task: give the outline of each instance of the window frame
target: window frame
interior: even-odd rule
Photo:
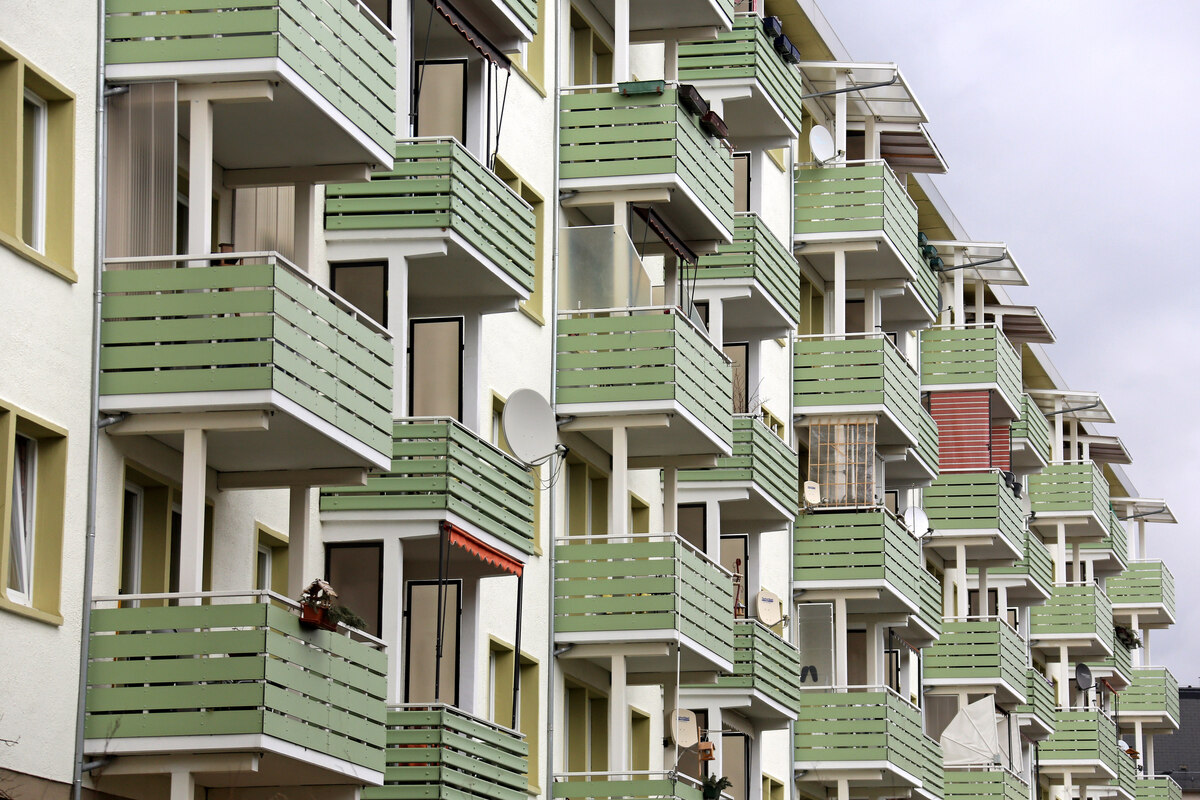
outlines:
[[[36,140],[32,155],[33,163],[32,171],[34,184],[31,200],[32,209],[26,208],[22,197],[22,239],[27,246],[44,255],[45,247],[45,232],[47,207],[46,188],[46,176],[48,141],[48,113],[49,109],[47,101],[26,86],[23,93],[23,102],[36,108],[33,128]],[[28,120],[28,113],[23,103],[22,124],[22,166],[23,182],[26,169],[24,161],[25,157],[24,125]],[[29,224],[31,231],[28,239],[25,232],[26,220],[31,217]],[[23,183],[22,187],[23,195],[26,189]]]
[[[15,570],[12,560],[6,580],[5,593],[11,601],[25,605],[32,605],[34,570],[34,556],[36,545],[37,490],[38,490],[37,471],[38,464],[36,439],[17,432],[14,437],[13,457],[10,463],[12,471],[10,496],[12,505],[9,521],[9,557],[16,561]],[[14,573],[17,579],[17,587],[9,586],[8,579]],[[21,459],[20,450],[22,440],[25,444],[25,458]],[[17,535],[15,529],[19,519],[22,533]],[[22,489],[18,490],[18,480],[23,474]],[[19,495],[23,495],[24,503],[19,503]],[[18,460],[29,462],[22,467]]]

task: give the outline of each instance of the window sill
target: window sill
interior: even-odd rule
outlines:
[[[0,595],[0,609],[47,624],[62,627],[63,619],[60,615],[51,613],[13,602],[5,596]]]
[[[60,264],[28,246],[23,242],[7,233],[0,230],[0,243],[25,259],[71,283],[78,283],[78,277],[74,270],[67,266]]]

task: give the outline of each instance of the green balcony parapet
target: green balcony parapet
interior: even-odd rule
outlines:
[[[1134,667],[1132,671],[1133,680],[1130,685],[1120,696],[1120,712],[1122,716],[1139,717],[1157,715],[1163,718],[1169,727],[1178,728],[1181,722],[1179,693],[1177,680],[1168,669],[1160,667]]]
[[[1136,786],[1138,779],[1138,767],[1136,758],[1122,751],[1117,759],[1118,767],[1118,776],[1116,785],[1132,800],[1136,797]]]
[[[394,38],[383,24],[364,13],[364,5],[353,0],[108,0],[105,6],[104,52],[106,65],[134,65],[145,68],[148,76],[162,77],[155,65],[179,65],[179,72],[205,74],[205,61],[279,60],[380,147],[389,150],[395,128],[396,50]],[[263,72],[261,65],[251,71]]]
[[[734,238],[732,242],[719,244],[716,254],[702,255],[697,262],[696,275],[697,280],[757,281],[769,296],[796,324],[801,318],[799,271],[793,255],[775,236],[757,214],[747,212],[734,214]]]
[[[917,207],[887,163],[869,165],[796,169],[794,175],[794,232],[798,239],[815,239],[860,238],[874,234],[886,237],[914,278],[916,293],[932,314],[937,308],[938,280],[921,256],[918,246]]]
[[[1099,541],[1084,542],[1079,545],[1082,551],[1093,553],[1099,552],[1103,553],[1122,570],[1128,568],[1128,538],[1127,531],[1115,512],[1110,509],[1108,519],[1108,534]]]
[[[1030,607],[1030,639],[1035,642],[1040,640],[1053,641],[1071,640],[1094,641],[1106,648],[1111,647],[1113,626],[1111,603],[1104,590],[1091,583],[1055,584],[1050,598],[1044,605]]]
[[[945,771],[943,800],[1028,800],[1031,788],[1020,777],[1005,769],[995,767],[966,769],[950,768]]]
[[[1128,758],[1118,747],[1115,723],[1109,716],[1098,710],[1058,710],[1055,714],[1055,732],[1039,745],[1039,760],[1042,765],[1052,765],[1062,762],[1072,765],[1090,764],[1103,767],[1114,777],[1118,775],[1119,758]]]
[[[1111,509],[1108,484],[1099,466],[1092,461],[1079,463],[1054,463],[1038,474],[1030,475],[1028,479],[1029,493],[1032,509],[1037,516],[1046,519],[1064,516],[1093,516],[1096,525],[1107,530],[1110,521]]]
[[[644,800],[649,797],[658,800],[702,800],[702,792],[699,782],[684,774],[672,771],[668,772],[606,773],[560,773],[555,775],[551,797],[555,800]]]
[[[733,30],[720,32],[715,39],[680,43],[678,49],[678,78],[683,83],[698,83],[702,89],[706,81],[719,82],[723,85],[746,80],[756,80],[797,134],[803,129],[803,112],[801,98],[804,92],[802,75],[797,68],[785,62],[774,49],[773,44],[764,31],[761,17],[754,15],[737,15]]]
[[[943,627],[943,597],[942,586],[934,575],[922,568],[917,577],[917,582],[919,601],[919,608],[918,619],[934,638],[940,637]]]
[[[1145,776],[1138,779],[1136,783],[1135,794],[1136,800],[1182,800],[1182,789],[1174,779],[1168,776]]]
[[[363,788],[362,800],[425,800],[430,797],[453,798],[460,800],[528,800],[528,747],[523,734],[479,718],[445,704],[402,704],[388,707],[386,719],[387,730],[386,767],[383,786]]]
[[[918,426],[918,438],[916,452],[932,475],[937,475],[940,471],[940,432],[937,422],[924,406],[920,404],[917,416]]]
[[[90,619],[88,682],[85,737],[96,742],[89,752],[108,752],[107,739],[145,740],[154,753],[170,748],[171,737],[218,736],[263,735],[380,773],[384,770],[385,722],[388,660],[379,640],[341,626],[338,632],[302,627],[292,601],[264,592],[241,595],[256,595],[257,602],[236,602],[228,592],[196,596],[210,605],[149,606],[181,595],[150,595],[98,598]],[[142,607],[105,608],[116,601],[143,603]],[[180,745],[190,753],[192,744]]]
[[[388,332],[336,294],[319,285],[277,253],[213,254],[210,263],[241,261],[238,265],[180,268],[118,269],[117,265],[154,267],[188,260],[178,256],[109,259],[101,279],[102,307],[99,393],[103,396],[147,395],[271,390],[378,452],[388,453],[391,423],[393,345]]]
[[[680,470],[677,476],[681,484],[696,482],[722,482],[751,484],[772,501],[789,518],[794,518],[798,510],[799,464],[797,454],[755,415],[734,415],[732,431],[733,455],[718,457],[716,466],[711,468]]]
[[[954,473],[942,475],[923,491],[924,505],[935,537],[943,532],[959,534],[996,531],[1009,545],[1014,552],[1022,552],[1025,544],[1023,514],[1019,502],[998,472]]]
[[[988,570],[988,575],[1024,575],[1032,588],[1036,588],[1041,596],[1050,597],[1054,584],[1054,566],[1053,559],[1047,547],[1035,533],[1026,530],[1022,535],[1023,547],[1023,557],[1015,562],[1013,566],[993,567]],[[978,568],[969,568],[968,573],[978,574]]]
[[[673,400],[693,416],[716,440],[732,446],[732,374],[730,362],[694,324],[673,307],[646,307],[633,309],[586,310],[560,314],[557,331],[557,401],[559,406],[619,404],[624,410],[642,405],[651,410]]]
[[[453,232],[528,293],[534,288],[536,253],[536,219],[534,209],[454,138],[424,138],[399,140],[394,146],[395,160],[394,169],[375,173],[369,182],[332,184],[326,188],[325,225],[326,231],[435,230]]]
[[[1011,439],[1014,444],[1020,442],[1039,457],[1041,462],[1048,464],[1051,458],[1051,432],[1049,424],[1034,400],[1027,394],[1022,394],[1020,406],[1020,415],[1011,423],[1010,430]]]
[[[557,639],[570,642],[576,633],[591,641],[599,634],[610,634],[614,641],[625,641],[625,635],[636,631],[643,638],[647,631],[657,631],[673,641],[685,637],[723,661],[734,662],[733,622],[734,594],[731,575],[675,533],[630,537],[567,537],[556,545],[554,628]]]
[[[799,686],[801,667],[800,654],[796,647],[756,620],[740,619],[733,622],[734,668],[732,674],[718,676],[716,684],[695,684],[680,688],[692,688],[710,692],[716,690],[731,690],[735,692],[757,691],[776,704],[794,713],[799,712],[800,702]]]
[[[1034,668],[1028,668],[1026,672],[1026,703],[1017,705],[1014,712],[1020,715],[1027,715],[1037,720],[1045,730],[1053,732],[1056,718],[1057,702],[1053,683]]]
[[[648,185],[660,180],[679,184],[681,189],[691,195],[699,213],[709,217],[707,233],[722,232],[717,238],[729,239],[733,230],[733,165],[731,157],[719,140],[708,137],[695,118],[679,103],[677,89],[668,86],[662,93],[623,96],[614,90],[591,93],[563,94],[560,98],[560,178],[569,189],[577,182],[607,186],[613,178],[625,179],[625,185]],[[688,231],[676,231],[686,238],[693,238]]]
[[[1113,654],[1089,665],[1097,675],[1111,675],[1111,683],[1118,689],[1129,684],[1132,679],[1133,674],[1132,655],[1130,649],[1125,646],[1116,635],[1115,629],[1109,641]]]
[[[921,331],[921,390],[926,391],[989,389],[995,391],[1015,418],[1020,411],[1022,400],[1022,372],[1020,355],[1000,329],[989,327],[938,327]]]
[[[920,445],[921,429],[928,412],[922,407],[917,373],[887,336],[864,337],[800,337],[795,341],[793,367],[793,404],[798,413],[878,413],[886,415],[903,433],[903,438],[914,447]]]
[[[1006,621],[993,618],[982,619],[948,619],[943,622],[939,640],[924,651],[924,678],[931,683],[961,685],[984,684],[994,685],[1007,684],[1009,694],[1023,698],[1027,681],[1026,668],[1027,643]]]
[[[1136,560],[1130,562],[1127,569],[1121,574],[1106,580],[1106,590],[1113,604],[1114,610],[1149,609],[1161,608],[1168,620],[1174,620],[1176,610],[1174,576],[1161,560]]]
[[[322,488],[320,499],[320,512],[377,511],[410,512],[419,511],[454,514],[528,555],[535,551],[534,512],[536,489],[534,475],[516,460],[451,418],[409,418],[395,420],[392,428],[391,467],[388,472],[369,475],[366,485]]]

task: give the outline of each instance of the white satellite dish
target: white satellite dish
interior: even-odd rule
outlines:
[[[944,730],[941,737],[945,766],[963,766],[995,763],[1001,750],[997,730],[994,698],[990,695],[960,709]]]
[[[519,460],[528,464],[536,464],[554,454],[557,441],[557,428],[553,411],[544,397],[534,390],[524,388],[513,392],[505,404],[502,415],[501,423],[505,437],[512,452]]]
[[[758,620],[767,627],[772,627],[778,624],[782,619],[782,603],[779,596],[768,590],[762,590],[755,597],[755,613]]]
[[[815,481],[804,481],[803,488],[803,497],[804,501],[807,506],[815,506],[821,503],[820,485]]]
[[[925,535],[931,528],[927,513],[921,507],[913,505],[905,509],[902,519],[905,525],[912,533],[918,537]]]
[[[833,138],[828,129],[820,125],[815,125],[810,131],[808,138],[810,150],[815,161],[823,165],[835,159],[838,155]]]
[[[667,736],[676,745],[683,748],[688,748],[697,745],[699,741],[699,734],[695,716],[692,711],[685,709],[676,709],[669,712],[667,716]]]

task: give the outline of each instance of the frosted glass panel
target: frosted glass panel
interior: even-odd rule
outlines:
[[[652,305],[650,280],[639,256],[623,226],[587,226],[561,229],[560,249],[562,262],[559,274],[559,311],[595,308],[621,308]]]
[[[129,257],[173,254],[175,250],[177,189],[177,99],[175,82],[128,85],[129,91],[107,99],[107,134],[106,257]],[[172,267],[173,262],[118,266],[123,269]]]
[[[797,645],[802,657],[801,686],[831,686],[833,675],[833,605],[828,603],[807,603],[798,605],[796,609],[797,627]]]

